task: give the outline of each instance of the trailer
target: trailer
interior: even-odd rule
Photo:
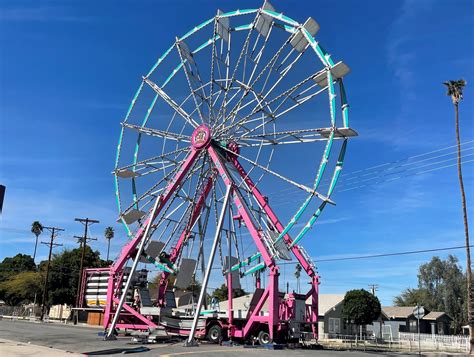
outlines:
[[[151,300],[147,280],[147,270],[141,270],[132,276],[132,282],[128,290],[126,303],[127,309],[132,309],[149,320],[146,325],[133,323],[135,315],[122,313],[114,333],[127,335],[131,333],[145,339],[149,342],[156,342],[165,338],[180,336],[184,337],[189,336],[192,326],[196,309],[196,303],[181,306],[177,306],[174,290],[166,290],[166,307],[158,307],[155,301]],[[233,317],[229,320],[229,312],[219,307],[227,304],[227,301],[222,302],[201,311],[195,335],[197,339],[206,340],[212,343],[219,343],[230,340],[242,343],[252,344],[257,343],[265,345],[273,341],[270,337],[267,322],[269,313],[267,304],[258,306],[266,290],[258,287],[253,294],[249,295],[249,301],[243,309],[233,310]],[[312,305],[306,303],[306,295],[293,293],[280,293],[279,297],[281,314],[279,318],[281,322],[276,338],[277,342],[294,342],[314,340],[312,330],[313,323],[308,318]],[[83,282],[79,309],[101,312],[100,320],[104,322],[104,313],[107,303],[107,287],[110,274],[110,268],[88,268],[83,271]],[[254,321],[250,328],[246,327],[252,317]],[[123,278],[128,279],[129,274],[125,273]]]

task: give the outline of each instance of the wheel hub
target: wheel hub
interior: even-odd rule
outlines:
[[[199,125],[194,131],[191,137],[191,143],[194,148],[200,150],[206,147],[210,144],[211,138],[211,133],[210,128],[206,125]]]

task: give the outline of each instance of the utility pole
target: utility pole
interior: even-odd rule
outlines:
[[[49,254],[48,261],[46,269],[46,274],[44,283],[42,300],[41,317],[42,322],[45,314],[46,301],[47,297],[47,288],[49,277],[49,272],[52,254],[52,249],[55,247],[62,246],[62,244],[53,243],[59,232],[63,231],[65,230],[60,228],[54,227],[47,227],[43,226],[43,229],[46,229],[51,232],[50,242],[41,242],[41,244],[49,245]]]
[[[376,293],[375,293],[378,289],[378,284],[370,284],[368,285],[373,296],[374,295],[375,297]]]
[[[100,223],[100,221],[87,218],[75,218],[75,221],[82,223],[84,226],[84,236],[80,237],[81,236],[74,236],[74,238],[77,238],[81,248],[81,255],[79,275],[78,280],[78,284],[76,296],[76,308],[78,308],[80,304],[80,295],[82,280],[83,270],[83,266],[87,242],[91,240],[97,240],[97,238],[88,237],[88,231],[89,225],[96,223]]]

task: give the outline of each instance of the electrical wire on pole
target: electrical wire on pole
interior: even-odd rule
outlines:
[[[379,286],[377,285],[379,284],[370,284],[368,285],[372,294],[373,295],[375,296]]]
[[[49,227],[43,226],[43,228],[51,232],[50,241],[48,242],[42,242],[40,243],[49,246],[49,253],[45,276],[43,291],[42,301],[41,314],[41,321],[43,321],[45,315],[46,299],[47,301],[48,289],[49,271],[51,262],[52,252],[53,248],[60,246],[63,244],[54,243],[54,241],[57,236],[59,232],[64,231],[64,229],[56,227]]]
[[[397,160],[384,163],[358,170],[346,173],[341,175],[341,185],[339,185],[337,191],[342,192],[382,183],[412,176],[424,174],[457,165],[450,162],[456,162],[456,157],[445,159],[442,158],[457,154],[456,151],[451,151],[457,145],[452,145],[439,149]],[[463,158],[467,159],[462,164],[469,164],[474,162],[471,158],[474,154],[472,152],[474,140],[470,140],[462,143]],[[286,205],[288,196],[282,194],[285,192],[298,192],[297,188],[293,187],[275,191],[275,193],[280,193],[285,200]],[[331,182],[324,179],[321,183],[321,188],[326,186]],[[450,150],[448,153],[441,153],[446,150]],[[465,153],[470,151],[471,153]]]
[[[81,293],[80,295],[81,290],[83,271],[83,267],[87,242],[93,240],[97,240],[97,238],[88,237],[89,225],[96,223],[100,223],[100,221],[87,218],[75,218],[75,221],[82,223],[84,226],[84,236],[73,236],[78,239],[78,243],[80,243],[81,253],[80,267],[78,281],[78,285],[76,295],[76,308],[79,308],[82,303],[80,299]],[[76,311],[74,321],[75,325],[77,322],[77,309]]]

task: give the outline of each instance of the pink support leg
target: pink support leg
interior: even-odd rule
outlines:
[[[193,147],[192,146],[190,152],[178,171],[168,185],[166,189],[158,199],[159,201],[156,209],[153,215],[151,213],[147,219],[142,225],[135,236],[135,238],[122,249],[119,259],[111,266],[107,294],[107,303],[105,311],[104,327],[108,328],[111,321],[111,316],[114,309],[114,299],[121,289],[121,284],[116,284],[116,273],[123,273],[124,266],[129,259],[134,257],[137,247],[144,237],[145,231],[149,223],[154,221],[162,209],[174,193],[192,166],[199,155],[200,152]]]

